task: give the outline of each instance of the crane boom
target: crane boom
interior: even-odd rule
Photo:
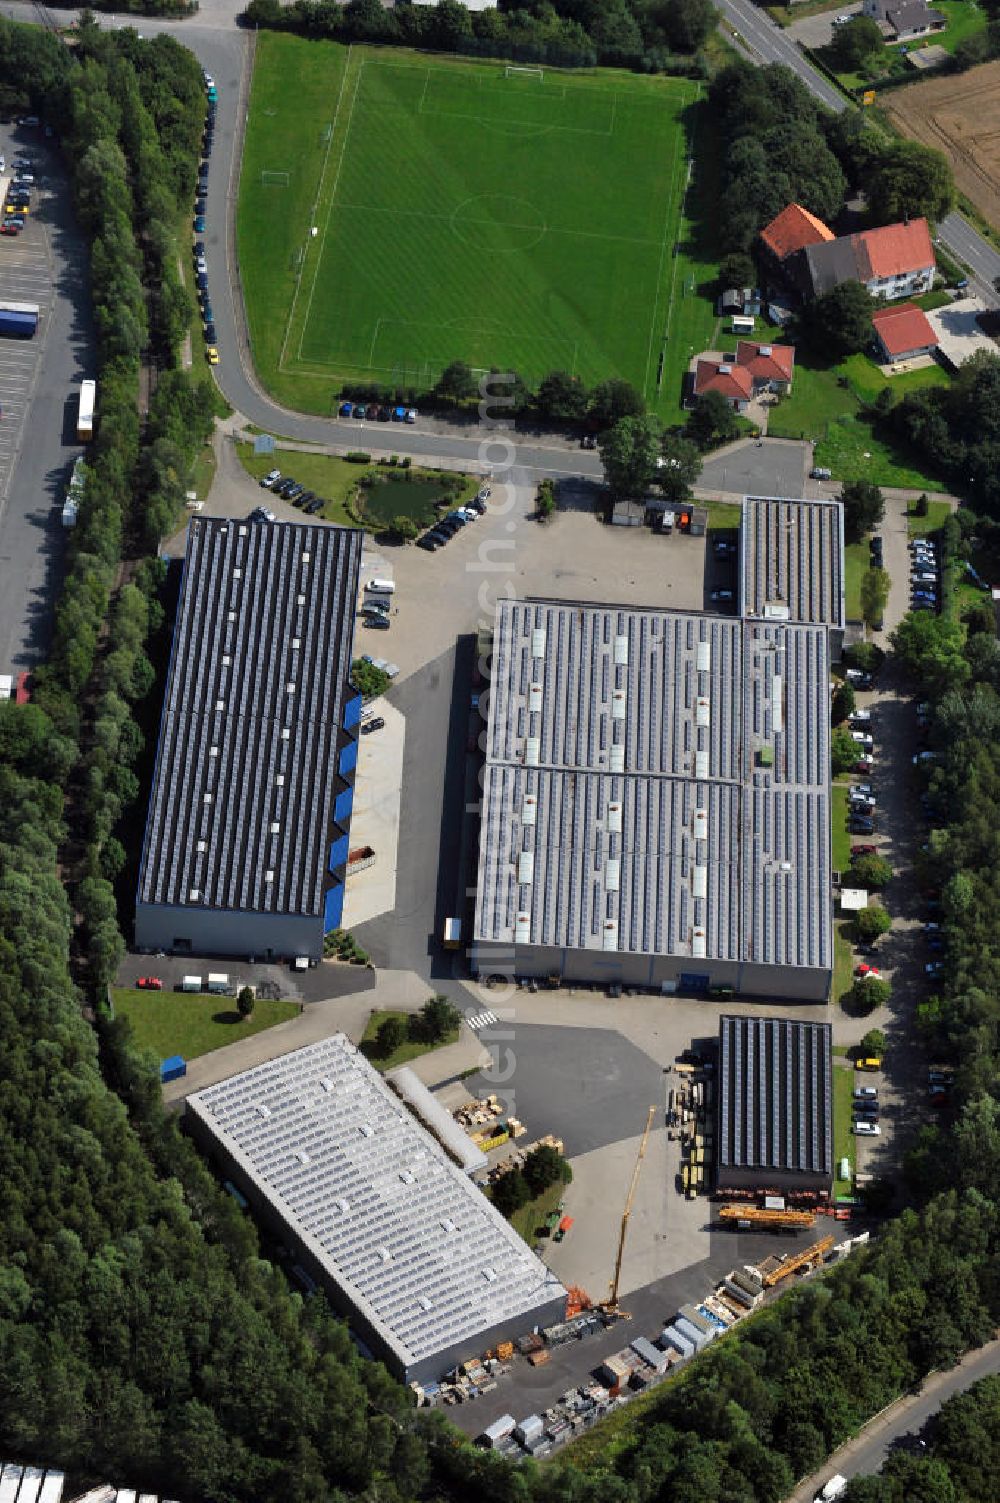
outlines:
[[[608,1301],[605,1308],[611,1313],[616,1314],[620,1313],[618,1299],[620,1278],[625,1244],[629,1220],[651,1128],[656,1111],[655,1105],[650,1105],[646,1123],[632,1175],[621,1223],[619,1240],[613,1277],[610,1284]]]

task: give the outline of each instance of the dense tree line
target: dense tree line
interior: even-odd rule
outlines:
[[[798,202],[829,224],[836,223],[849,191],[864,190],[871,224],[879,225],[922,214],[937,221],[953,207],[954,191],[950,170],[942,153],[915,142],[901,141],[882,132],[855,109],[836,116],[813,98],[804,84],[787,68],[776,64],[762,69],[740,60],[721,70],[711,82],[710,101],[723,133],[722,184],[719,219],[719,244],[723,254],[745,258],[740,264],[727,267],[728,285],[740,285],[747,280],[745,260],[762,228],[790,202]]]
[[[963,363],[954,380],[945,386],[909,393],[892,409],[890,419],[893,431],[978,505],[992,519],[1000,519],[1000,359],[988,352],[978,352]]]
[[[716,22],[716,12],[709,0],[501,0],[499,7],[471,12],[457,0],[440,0],[434,5],[400,3],[387,10],[378,0],[295,0],[284,7],[279,0],[249,0],[245,16],[255,25],[286,29],[340,41],[403,45],[429,50],[565,67],[622,66],[649,72],[704,74],[704,65],[697,55]]]

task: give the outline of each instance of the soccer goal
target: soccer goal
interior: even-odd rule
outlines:
[[[533,66],[511,65],[505,65],[505,77],[511,77],[516,75],[532,77],[541,82],[544,77],[544,71],[542,68]]]
[[[261,186],[276,186],[285,187],[289,186],[290,176],[289,172],[277,171],[270,171],[262,170],[260,176]]]

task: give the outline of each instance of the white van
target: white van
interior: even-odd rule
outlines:
[[[220,994],[227,993],[230,989],[230,976],[226,973],[209,973],[207,980],[207,989],[209,993]]]
[[[365,589],[374,593],[389,594],[393,594],[395,590],[395,585],[394,581],[380,578],[373,578],[366,583]]]
[[[735,334],[752,334],[755,329],[755,317],[747,316],[733,315],[731,319],[731,332]]]
[[[189,975],[182,978],[179,989],[183,992],[201,992],[203,988],[202,976]]]

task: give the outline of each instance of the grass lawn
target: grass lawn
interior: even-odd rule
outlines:
[[[909,537],[921,537],[937,531],[951,513],[953,508],[949,502],[930,500],[928,506],[928,514],[924,517],[920,517],[913,514],[912,507],[907,511],[907,521]]]
[[[832,840],[831,852],[833,869],[845,871],[850,863],[851,837],[847,829],[847,812],[848,801],[846,784],[834,783],[831,789],[831,806]]]
[[[711,501],[694,503],[703,506],[708,510],[708,525],[709,531],[718,530],[730,530],[741,526],[742,508],[739,503],[734,503]]]
[[[852,392],[838,383],[838,371],[836,367],[819,363],[807,350],[797,351],[792,393],[770,410],[768,421],[768,432],[771,436],[797,439],[804,438],[821,439],[830,422],[841,416],[851,416],[856,413],[858,404]]]
[[[854,1190],[853,1175],[855,1164],[856,1140],[852,1132],[852,1107],[854,1083],[854,1070],[845,1066],[834,1066],[833,1071],[833,1110],[834,1162],[835,1168],[833,1190],[834,1195],[852,1195]],[[852,1176],[846,1180],[841,1180],[837,1173],[841,1159],[846,1157],[849,1161]]]
[[[113,989],[115,1015],[129,1018],[137,1047],[153,1051],[161,1060],[177,1053],[189,1060],[262,1031],[297,1015],[301,1004],[288,1000],[258,1000],[248,1021],[241,1019],[233,997],[168,991],[154,992]]]
[[[691,107],[691,127],[694,150],[692,176],[683,204],[677,239],[678,252],[673,259],[671,293],[661,368],[658,372],[656,407],[668,420],[684,417],[683,401],[686,373],[692,356],[704,350],[719,348],[720,331],[725,321],[715,314],[718,257],[716,247],[716,220],[720,183],[721,151],[720,132],[706,99]]]
[[[358,1047],[376,1070],[383,1072],[407,1063],[413,1059],[434,1049],[456,1042],[459,1036],[459,1029],[455,1029],[436,1044],[406,1040],[388,1057],[378,1054],[376,1041],[379,1026],[390,1017],[398,1018],[406,1025],[413,1014],[394,1010],[377,1010],[372,1012]]]
[[[833,48],[829,46],[816,50],[815,56],[834,72],[842,88],[852,92],[877,88],[888,79],[915,79],[932,74],[921,74],[907,62],[907,55],[926,46],[940,46],[952,54],[962,41],[986,27],[987,15],[974,0],[935,0],[933,8],[946,17],[947,25],[943,30],[906,44],[906,51],[898,45],[884,45],[863,73],[839,71]],[[796,6],[794,18],[798,20],[800,11],[808,12],[808,6]]]
[[[210,443],[206,443],[199,452],[194,464],[190,478],[190,488],[195,490],[197,498],[203,502],[207,499],[214,477],[216,469],[216,463],[214,451]]]
[[[689,156],[687,115],[701,87],[689,80],[639,77],[629,73],[509,72],[504,64],[362,47],[263,32],[258,37],[238,206],[238,245],[254,357],[263,381],[278,398],[300,409],[327,413],[343,380],[376,381],[403,388],[430,385],[449,361],[516,369],[531,383],[556,367],[578,373],[588,384],[616,374],[631,380],[655,407],[659,364],[682,274],[675,253]],[[663,385],[663,401],[673,409],[678,398]]]
[[[853,986],[853,946],[851,936],[853,929],[852,920],[836,918],[834,924],[835,953],[834,958],[834,975],[832,989],[832,1001],[838,1005],[840,1000]]]
[[[513,1227],[529,1246],[534,1246],[542,1235],[546,1216],[551,1212],[557,1209],[565,1193],[566,1187],[561,1182],[550,1187],[541,1195],[513,1214],[510,1220]],[[573,1236],[572,1230],[566,1235]]]
[[[943,368],[938,364],[888,377],[884,376],[878,365],[864,354],[856,354],[846,358],[835,370],[846,377],[854,394],[861,400],[872,401],[887,387],[900,397],[926,387],[949,385],[950,378]]]
[[[402,470],[389,466],[361,465],[330,455],[277,449],[273,455],[254,455],[252,443],[238,444],[239,458],[249,474],[258,480],[276,467],[293,476],[307,488],[328,499],[320,514],[327,520],[346,526],[357,526],[347,511],[347,502],[363,476],[376,476],[380,484],[368,490],[361,500],[360,510],[375,531],[387,525],[396,517],[404,513],[429,522],[436,519],[434,500],[444,494],[443,485],[454,481],[455,476],[417,468]],[[480,482],[472,477],[465,477],[461,492],[456,492],[451,505],[463,505],[476,493]]]
[[[861,579],[870,566],[870,551],[867,541],[845,545],[845,607],[848,620],[860,621],[862,617],[860,594]]]
[[[916,305],[925,311],[932,311],[947,305],[953,301],[951,293],[945,288],[938,288],[927,293],[920,295],[912,300]]]
[[[862,479],[869,480],[879,485],[914,489],[932,492],[944,489],[943,483],[906,462],[896,449],[877,436],[869,424],[857,416],[841,416],[829,424],[826,434],[816,446],[814,456],[815,464],[830,468],[835,478],[847,482]]]

